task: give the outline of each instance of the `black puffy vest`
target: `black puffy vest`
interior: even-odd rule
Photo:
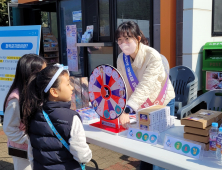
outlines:
[[[34,170],[73,170],[80,167],[79,163],[73,159],[73,155],[67,150],[54,134],[45,119],[43,113],[39,111],[34,116],[30,123],[29,132],[28,132],[33,150],[33,166]],[[51,121],[58,132],[67,143],[69,144],[70,133],[74,114],[79,116],[78,113],[70,109],[71,103],[69,102],[46,102],[43,106],[43,110],[47,113]]]

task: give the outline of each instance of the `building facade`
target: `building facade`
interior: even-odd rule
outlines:
[[[215,42],[222,41],[222,5],[221,0],[136,0],[68,0],[46,1],[30,0],[18,0],[18,3],[14,3],[9,5],[11,19],[10,20],[11,25],[33,25],[40,24],[44,27],[49,28],[50,32],[57,38],[58,42],[59,61],[64,64],[67,64],[66,25],[76,25],[78,34],[77,42],[79,47],[78,56],[79,72],[71,72],[75,76],[89,76],[94,67],[101,64],[109,64],[115,66],[118,55],[121,52],[115,41],[114,33],[119,24],[125,21],[131,20],[136,21],[152,47],[156,49],[168,59],[171,68],[181,64],[189,67],[196,72],[199,79],[199,90],[201,90],[202,60],[203,45],[207,42]],[[93,41],[87,44],[81,44],[81,36],[86,30],[87,25],[94,25]],[[75,21],[73,15],[77,10],[81,12],[82,18],[80,21]],[[43,55],[44,51],[42,50]]]

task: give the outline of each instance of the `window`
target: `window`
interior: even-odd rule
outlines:
[[[88,74],[91,75],[91,73],[95,67],[97,67],[99,65],[104,64],[108,64],[113,66],[113,47],[89,47],[88,49],[87,47],[88,55],[88,72],[89,70]]]
[[[110,27],[109,12],[109,0],[99,0],[99,7],[100,23],[100,35],[101,37],[110,36]]]
[[[73,14],[77,14],[81,13],[81,0],[67,0],[63,1],[60,1],[60,32],[61,56],[62,62],[64,65],[68,65],[67,52],[66,30],[66,26],[69,25],[76,25],[77,29],[77,43],[79,43],[81,42],[82,32],[82,19],[78,19],[80,18],[75,15]],[[71,76],[83,76],[84,74],[84,63],[83,52],[83,48],[79,48],[77,49],[78,55],[77,53],[78,59],[77,58],[78,64],[78,71],[72,71],[70,72]],[[82,15],[77,15],[80,16]]]
[[[140,29],[143,33],[145,37],[146,37],[150,45],[151,37],[150,33],[151,21],[151,14],[152,10],[151,0],[118,0],[117,3],[117,28],[122,22],[129,21],[133,21],[137,23]],[[122,52],[121,51],[119,47],[118,50],[118,54]]]
[[[136,22],[147,39],[150,41],[150,30],[149,32],[150,26],[150,15],[151,1],[149,0],[123,0],[121,1],[117,1],[117,27],[123,22],[128,21],[132,21]]]
[[[221,11],[222,7],[222,1],[220,0],[213,0],[213,4],[212,17],[212,35],[215,36],[222,36],[222,10]]]
[[[49,12],[45,12],[41,11],[41,17],[42,23],[42,27],[49,27],[50,25],[50,13]]]

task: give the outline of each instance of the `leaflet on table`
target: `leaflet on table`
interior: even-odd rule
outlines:
[[[41,33],[41,28],[40,24],[35,26],[16,26],[4,27],[0,27],[0,92],[1,96],[0,101],[0,115],[3,115],[3,103],[9,89],[10,88],[14,78],[15,77],[15,73],[18,60],[25,54],[31,54],[29,53],[39,54],[40,39]]]
[[[197,159],[198,159],[202,158],[203,154],[204,147],[203,144],[197,142],[189,141],[182,139],[178,138],[168,135],[166,135],[164,142],[164,149],[169,150],[176,153],[180,154]]]
[[[73,71],[77,72],[78,70],[78,54],[76,45],[77,41],[77,30],[76,25],[67,25],[66,28],[66,33],[67,49],[67,59],[68,63],[69,71]]]
[[[147,143],[155,145],[157,144],[159,134],[158,132],[148,131],[138,129],[134,128],[129,128],[127,133],[127,137],[131,139]]]
[[[78,112],[82,119],[83,123],[89,123],[93,121],[94,120],[95,120],[99,121],[99,117],[100,118],[98,114],[97,114],[93,108],[87,107],[85,107],[83,108],[75,110]]]

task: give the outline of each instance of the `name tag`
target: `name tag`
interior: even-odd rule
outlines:
[[[128,130],[127,137],[131,139],[147,143],[155,145],[157,144],[158,138],[159,133],[157,132],[147,131],[133,128],[129,128]]]
[[[178,153],[179,154],[186,155],[186,156],[194,158],[199,159],[202,154],[201,145],[196,144],[189,142],[186,141],[181,139],[175,138],[171,136],[166,135],[164,142],[164,149],[174,152]]]

